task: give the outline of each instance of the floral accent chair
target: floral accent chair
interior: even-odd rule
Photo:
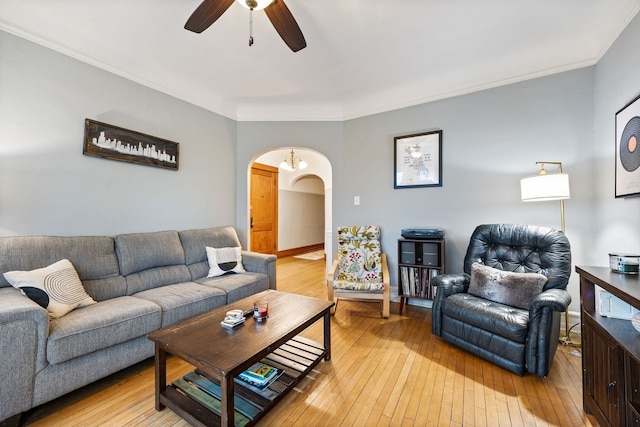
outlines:
[[[328,290],[328,300],[336,302],[334,313],[339,299],[372,300],[382,301],[382,316],[388,319],[390,310],[390,292],[389,275],[386,258],[386,254],[382,253],[380,240],[381,236],[381,230],[379,226],[342,226],[337,228],[338,234],[338,252],[328,276],[327,284]]]

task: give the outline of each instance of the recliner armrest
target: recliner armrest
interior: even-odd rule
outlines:
[[[542,308],[547,307],[555,311],[564,312],[571,302],[571,296],[566,290],[558,289],[549,289],[537,295],[532,302],[530,309],[530,318],[533,318]]]
[[[559,312],[565,311],[568,307],[571,301],[571,296],[566,290],[558,289],[550,289],[537,295],[534,299],[529,311],[529,329],[527,341],[527,346],[525,355],[527,371],[540,376],[547,376],[556,349],[559,331]]]
[[[465,273],[461,273],[457,274],[445,274],[436,276],[431,279],[431,283],[433,286],[437,286],[437,293],[439,296],[441,293],[443,298],[457,293],[466,292],[469,286],[470,280],[470,276]]]
[[[459,293],[467,291],[470,283],[470,275],[463,273],[457,274],[447,274],[435,276],[431,280],[431,284],[437,287],[436,295],[432,307],[432,333],[438,336],[442,336],[442,302],[447,297]]]

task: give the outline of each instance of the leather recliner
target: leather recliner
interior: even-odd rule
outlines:
[[[526,372],[547,377],[558,343],[560,329],[560,313],[566,310],[572,299],[566,289],[571,272],[571,260],[570,243],[562,232],[549,228],[526,225],[486,224],[477,227],[472,234],[464,261],[464,273],[439,275],[432,279],[432,283],[437,289],[432,311],[432,332],[445,340],[518,375],[522,375]],[[528,310],[499,303],[467,293],[470,285],[472,266],[474,262],[504,271],[520,273],[540,273],[548,278],[542,291],[534,297]]]

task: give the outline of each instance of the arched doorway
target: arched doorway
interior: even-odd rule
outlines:
[[[279,168],[278,177],[278,195],[277,199],[278,207],[278,252],[287,255],[299,248],[321,244],[329,255],[327,261],[327,269],[331,265],[330,255],[332,240],[332,172],[330,162],[323,154],[311,149],[300,147],[284,147],[264,152],[256,155],[248,166],[249,173],[253,164],[257,163],[278,168],[283,159],[288,157],[293,149],[296,157],[303,159],[309,165],[304,169],[297,169],[293,171],[286,171]],[[251,228],[251,182],[248,182],[248,223]],[[247,246],[251,247],[251,237]]]

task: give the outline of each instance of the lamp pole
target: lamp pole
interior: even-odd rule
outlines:
[[[573,344],[570,335],[570,328],[569,321],[568,306],[564,313],[565,315],[565,336],[559,341],[564,345]],[[537,161],[536,164],[541,165],[541,169],[538,175],[546,175],[547,171],[543,168],[545,164],[549,165],[553,165],[557,166],[558,174],[562,174],[562,162],[543,162]],[[568,197],[568,192],[567,195],[559,197],[560,199],[561,223],[561,229],[562,233],[566,235],[565,224],[565,218],[564,199]],[[552,200],[551,198],[546,200]]]

